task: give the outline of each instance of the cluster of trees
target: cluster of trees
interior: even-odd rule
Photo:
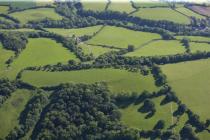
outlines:
[[[120,140],[124,139],[129,140],[138,140],[139,136],[138,132],[129,129],[121,125],[119,121],[120,114],[115,105],[111,101],[109,97],[109,92],[106,86],[98,83],[99,84],[88,85],[80,84],[76,85],[70,84],[61,85],[52,95],[52,99],[49,104],[46,108],[46,112],[42,114],[42,118],[35,127],[32,139],[60,139],[64,140],[77,139],[89,139],[96,140],[94,139],[107,140]]]
[[[8,97],[10,97],[11,93],[12,93],[17,89],[16,84],[15,82],[12,82],[7,79],[0,79],[0,106],[5,102]]]
[[[49,100],[46,93],[42,91],[37,91],[37,95],[34,96],[28,103],[23,111],[20,115],[20,117],[19,126],[14,128],[8,135],[6,138],[6,140],[15,140],[20,139],[26,135],[29,131],[33,131],[32,130],[35,126],[37,122],[40,118],[40,115],[43,110],[44,107],[48,104]]]
[[[181,139],[197,140],[199,140],[197,136],[196,135],[196,134],[193,129],[191,125],[187,124],[182,128],[182,130],[180,132]]]
[[[21,52],[24,48],[25,49],[27,42],[28,42],[27,37],[24,33],[18,32],[4,32],[0,34],[0,39],[4,47],[7,49],[15,51],[17,54]]]
[[[190,42],[189,44],[190,40],[189,39],[185,37],[185,39],[184,37],[181,41],[182,44],[183,42],[183,46],[185,46],[187,54],[188,53],[190,53]]]
[[[151,71],[154,77],[156,85],[159,86],[161,86],[165,84],[166,82],[166,75],[162,73],[161,68],[160,70],[160,66],[159,68],[158,66],[154,64],[152,67],[152,71]]]

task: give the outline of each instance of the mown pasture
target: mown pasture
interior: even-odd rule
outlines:
[[[8,59],[12,56],[14,56],[14,52],[9,50],[4,49],[1,43],[0,44],[0,78],[4,78],[3,77],[5,78],[5,74],[7,70],[7,65],[5,64]]]
[[[194,53],[198,51],[205,52],[203,51],[210,52],[210,44],[206,43],[198,43],[190,42],[190,49],[192,53]]]
[[[88,1],[90,2],[83,0],[85,1],[81,1],[83,6],[83,9],[87,10],[98,11],[104,11],[108,2],[109,1],[103,0],[99,2],[93,2],[95,3]]]
[[[132,6],[131,3],[132,2],[111,2],[111,3],[108,8],[108,10],[115,11],[123,12],[128,13],[129,13],[135,10]]]
[[[110,90],[116,93],[123,92],[141,92],[144,90],[153,91],[157,90],[157,88],[154,84],[154,79],[152,75],[144,76],[139,73],[141,72],[130,72],[126,70],[115,69],[109,68],[105,68],[107,69],[91,69],[87,70],[69,71],[57,72],[35,71],[25,71],[22,76],[22,80],[31,84],[39,87],[44,86],[57,85],[57,84],[70,82],[77,83],[85,83],[89,84],[97,82],[105,82],[107,83]]]
[[[209,105],[210,92],[210,85],[209,87],[210,79],[209,80],[210,72],[210,59],[205,59],[203,60],[191,61],[174,64],[170,64],[161,66],[161,68],[164,74],[166,74],[168,83],[172,86],[172,88],[176,93],[179,99],[185,104],[194,112],[200,115],[201,119],[204,120],[210,117],[210,113],[206,107]]]
[[[30,21],[39,21],[44,19],[47,18],[54,20],[61,20],[62,18],[62,16],[58,15],[54,10],[53,8],[39,8],[37,9],[31,9],[18,12],[11,13],[10,15],[14,17],[15,18],[16,18],[22,23],[26,23]]]
[[[139,110],[143,105],[143,103],[136,104],[132,104],[125,108],[120,109],[120,111],[122,114],[122,116],[121,121],[126,125],[130,127],[139,129],[148,130],[152,130],[159,120],[164,120],[165,122],[165,129],[166,129],[171,125],[173,124],[172,120],[173,114],[171,113],[177,109],[177,105],[174,103],[170,103],[163,105],[160,104],[161,102],[164,98],[162,97],[157,97],[159,98],[150,99],[155,103],[155,107],[156,111],[155,113],[152,117],[146,118],[145,117],[149,114],[142,112],[139,111]],[[172,109],[171,107],[172,105],[174,110],[170,110]],[[175,119],[174,117],[173,119]]]
[[[62,46],[62,44],[58,43],[55,41],[51,39],[45,38],[36,38],[34,39],[29,39],[29,41],[26,47],[21,53],[14,61],[8,69],[7,72],[9,78],[14,79],[18,72],[22,69],[26,67],[33,66],[40,66],[50,64],[55,64],[59,62],[63,63],[67,63],[68,60],[72,59],[77,60],[76,56],[71,52]]]
[[[200,19],[204,19],[205,17],[194,12],[184,7],[178,7],[180,8],[176,8],[176,10],[190,17],[194,17]]]
[[[180,40],[184,38],[187,38],[191,41],[197,41],[200,42],[198,41],[203,42],[210,42],[210,38],[209,37],[197,36],[175,36],[175,38]]]
[[[9,9],[9,7],[7,6],[0,5],[0,14],[5,13],[7,13]]]
[[[78,45],[80,46],[78,47],[81,47],[85,55],[86,54],[89,55],[87,54],[92,54],[95,58],[98,57],[98,56],[111,51],[117,51],[117,49],[112,49],[100,46],[91,45],[87,45],[87,44],[82,43]]]
[[[135,31],[124,28],[112,26],[105,26],[98,34],[91,39],[87,41],[87,44],[102,45],[109,46],[113,46],[119,48],[127,48],[128,45],[133,45],[136,47],[138,47],[154,39],[160,39],[161,37],[159,34],[146,32]]]
[[[144,19],[157,20],[164,20],[171,21],[176,23],[185,24],[190,24],[190,19],[187,17],[183,15],[178,12],[175,11],[170,8],[142,8],[140,9],[136,12],[131,15],[136,16]]]
[[[25,106],[32,96],[32,93],[30,91],[26,90],[18,90],[13,93],[12,94],[0,108],[0,118],[1,116],[0,123],[0,138],[4,139],[9,133],[11,130],[17,126],[18,126],[19,119],[20,113],[24,110]]]
[[[102,26],[103,25],[96,25],[98,26],[93,26],[81,28],[63,29],[65,28],[46,28],[44,29],[50,32],[51,32],[67,37],[72,37],[74,35],[78,37],[86,35],[92,35],[98,31]]]
[[[165,2],[142,2],[135,0],[134,0],[134,4],[136,7],[143,8],[159,7],[169,7],[169,4]]]
[[[171,40],[173,41],[161,40],[157,40],[159,41],[154,41],[132,52],[126,54],[126,56],[157,56],[170,55],[184,53],[185,51],[185,47],[181,45],[183,44],[179,42],[181,41]]]

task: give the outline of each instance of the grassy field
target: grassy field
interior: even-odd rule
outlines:
[[[163,121],[164,119],[166,126],[164,127],[168,128],[172,123],[172,116],[173,116],[171,112],[171,103],[164,105],[160,105],[160,103],[163,99],[163,97],[158,97],[151,100],[155,103],[156,113],[150,118],[145,118],[147,114],[148,113],[142,113],[137,110],[144,105],[142,104],[144,103],[136,104],[138,105],[132,104],[125,108],[120,109],[122,116],[121,121],[126,125],[130,127],[139,129],[148,130],[152,130],[158,121],[162,119]],[[176,105],[177,104],[172,103],[174,107],[174,109],[177,108]]]
[[[170,64],[162,66],[161,67],[164,74],[166,74],[168,82],[172,87],[172,88],[176,93],[179,99],[185,104],[193,111],[199,115],[203,120],[209,118],[210,114],[207,107],[209,104],[210,92],[210,87],[209,85],[210,81],[209,76],[210,78],[210,59],[206,59],[208,60],[202,60],[186,62],[174,64]]]
[[[0,118],[1,116],[0,123],[0,138],[2,138],[6,137],[11,130],[16,126],[18,125],[18,121],[20,113],[23,111],[25,106],[29,100],[32,96],[32,92],[31,94],[30,91],[26,90],[17,90],[16,92],[12,93],[11,97],[0,107]]]
[[[135,5],[136,6],[142,8],[158,7],[169,7],[169,4],[165,2],[141,2],[134,0],[133,0]]]
[[[84,53],[87,54],[92,54],[95,58],[99,56],[100,55],[104,54],[104,53],[112,51],[116,51],[118,49],[112,49],[99,46],[89,45],[83,43],[78,46],[82,48]]]
[[[106,26],[101,32],[87,42],[88,44],[101,45],[105,45],[112,46],[120,48],[127,48],[128,45],[133,45],[136,47],[138,47],[151,40],[161,38],[161,36],[159,34],[144,32],[135,31],[126,29],[124,28],[112,26]]]
[[[28,28],[22,28],[18,29],[0,29],[0,32],[34,32],[39,31],[41,30],[37,30]]]
[[[204,43],[198,43],[190,42],[190,49],[192,53],[199,51],[201,51],[204,52],[202,51],[210,52],[210,44]]]
[[[26,49],[24,49],[18,57],[18,58],[14,60],[14,61],[11,65],[7,71],[8,77],[12,79],[15,78],[16,74],[22,69],[29,66],[40,66],[50,64],[55,64],[59,62],[64,63],[71,59],[77,60],[75,55],[71,52],[62,46],[62,44],[58,43],[57,43],[53,40],[45,38],[37,38],[35,39],[29,39],[29,41],[26,47]]]
[[[0,44],[0,78],[6,77],[5,76],[6,70],[7,68],[5,67],[7,67],[5,63],[11,56],[14,56],[14,52],[9,50],[4,49],[1,43]]]
[[[60,20],[63,18],[55,12],[53,8],[40,8],[38,9],[32,9],[19,12],[11,13],[10,15],[18,19],[18,21],[19,19],[21,23],[27,23],[29,21],[37,21],[42,20],[46,18],[52,19],[55,20]]]
[[[82,1],[83,8],[86,10],[100,11],[104,11],[106,6],[108,2],[107,0],[103,0],[99,2],[96,2],[92,3],[94,2]]]
[[[154,56],[167,55],[171,55],[175,54],[184,53],[185,51],[185,47],[179,42],[181,41],[172,40],[174,41],[158,40],[160,41],[155,41],[141,48],[140,48],[133,52],[131,52],[125,55],[128,56]]]
[[[0,14],[5,13],[7,13],[9,8],[8,6],[1,6],[0,4]]]
[[[157,89],[155,85],[154,84],[154,80],[152,76],[153,75],[145,76],[144,76],[139,73],[137,73],[129,72],[125,70],[121,70],[117,69],[108,68],[106,69],[94,69],[86,70],[59,72],[49,72],[37,71],[39,72],[33,71],[27,71],[23,73],[22,81],[28,82],[34,85],[39,87],[41,86],[56,85],[60,83],[70,82],[79,83],[93,83],[102,81],[107,82],[109,87],[111,91],[116,92],[121,92],[125,91],[126,92],[130,92],[134,91],[139,92],[146,90],[153,91]]]
[[[180,39],[180,40],[184,38],[187,38],[191,40],[192,41],[197,41],[210,42],[210,38],[209,37],[195,36],[176,36],[175,35],[176,39]]]
[[[209,132],[205,130],[206,131],[204,131],[200,133],[197,134],[199,135],[197,135],[200,140],[208,140],[210,137],[210,133]]]
[[[190,24],[190,19],[187,17],[169,8],[144,8],[132,14],[134,16],[140,17],[144,19],[157,20],[166,20],[171,21],[176,23],[185,24]]]
[[[1,16],[0,15],[0,20],[11,23],[15,23],[13,21]]]
[[[194,12],[184,7],[178,7],[180,8],[176,8],[176,10],[190,17],[195,17],[199,19],[204,19],[205,17]]]
[[[59,28],[46,28],[44,29],[50,32],[52,32],[63,36],[70,37],[74,35],[76,36],[91,35],[92,35],[99,30],[102,26],[103,25],[97,25],[99,26],[95,26],[80,28],[69,29]]]
[[[130,2],[111,2],[111,3],[108,8],[108,10],[115,11],[124,12],[129,13],[135,10],[132,6]]]

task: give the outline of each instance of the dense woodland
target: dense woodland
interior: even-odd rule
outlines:
[[[161,56],[135,57],[130,57],[123,55],[134,51],[134,46],[130,45],[126,48],[108,52],[94,58],[92,54],[85,54],[78,45],[79,43],[93,38],[97,33],[90,35],[66,37],[48,31],[43,28],[63,28],[67,29],[100,25],[104,26],[109,25],[126,28],[131,30],[157,33],[161,36],[163,40],[176,40],[174,35],[184,35],[203,36],[210,37],[210,30],[201,30],[209,27],[208,19],[200,21],[194,19],[192,23],[188,25],[184,25],[164,20],[157,21],[144,19],[138,17],[130,16],[129,14],[115,11],[97,11],[85,10],[81,2],[69,2],[61,3],[57,2],[54,7],[48,5],[29,8],[27,9],[46,8],[55,8],[55,12],[64,17],[62,20],[52,20],[47,18],[40,21],[29,21],[28,24],[22,24],[12,16],[5,14],[0,15],[13,21],[13,23],[8,23],[0,20],[0,29],[8,29],[31,28],[36,30],[36,32],[0,32],[0,40],[4,48],[15,52],[15,56],[10,57],[5,63],[9,68],[13,61],[25,50],[29,38],[50,38],[61,44],[70,51],[74,53],[80,62],[73,60],[69,60],[67,64],[60,63],[26,67],[17,73],[16,79],[12,80],[7,78],[0,79],[0,108],[12,95],[17,89],[26,89],[34,92],[33,97],[29,100],[24,109],[21,113],[18,120],[18,126],[11,130],[5,138],[7,140],[22,140],[29,134],[29,139],[36,140],[138,140],[142,138],[147,139],[159,139],[166,140],[170,139],[177,140],[181,139],[186,140],[198,140],[197,134],[206,130],[209,132],[210,120],[204,121],[183,102],[177,96],[175,92],[168,83],[167,77],[161,70],[159,65],[175,63],[210,58],[210,52],[200,51],[192,53],[190,49],[190,41],[187,37],[179,40],[184,46],[186,51],[180,54]],[[102,69],[106,68],[123,69],[133,72],[137,72],[145,76],[150,74],[154,77],[155,84],[159,89],[155,92],[143,91],[142,93],[120,94],[115,94],[110,91],[106,83],[102,82],[91,84],[77,84],[71,83],[52,86],[36,87],[21,80],[23,71],[42,71],[55,72],[93,69],[95,68]],[[174,114],[178,118],[186,114],[189,120],[179,132],[174,132],[173,129],[177,124],[172,125],[166,129],[166,121],[161,119],[157,122],[152,130],[147,130],[131,128],[123,124],[120,120],[121,116],[120,109],[131,104],[138,104],[142,103],[142,105],[138,110],[142,113],[146,113],[148,118],[154,116],[158,110],[153,100],[158,97],[163,97],[162,105],[173,103],[177,105],[177,109]],[[10,7],[10,13],[27,10]],[[109,48],[111,46],[104,46]]]

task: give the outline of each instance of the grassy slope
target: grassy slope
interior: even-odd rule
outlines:
[[[206,119],[210,117],[210,112],[208,111],[207,106],[209,106],[210,90],[209,83],[210,85],[210,59],[206,60],[200,60],[196,61],[186,62],[175,64],[170,64],[162,66],[161,67],[163,71],[163,73],[167,75],[167,78],[169,83],[172,87],[172,88],[177,94],[177,95],[181,100],[184,103],[193,111],[199,115],[202,119]]]
[[[209,37],[195,36],[176,36],[176,39],[183,39],[185,37],[191,40],[192,41],[201,41],[210,42],[210,38]]]
[[[143,7],[147,8],[156,6],[163,7],[169,7],[168,3],[164,2],[141,2],[133,0],[135,5],[135,6],[139,7]]]
[[[50,64],[55,64],[59,62],[64,63],[66,63],[68,60],[73,59],[77,60],[75,55],[71,52],[65,48],[59,43],[57,43],[53,40],[45,38],[38,38],[34,39],[29,39],[29,41],[26,47],[26,49],[24,49],[18,57],[19,58],[15,59],[10,68],[8,72],[8,77],[13,79],[20,70],[26,67],[31,66],[40,66]]]
[[[11,56],[14,56],[14,52],[9,50],[4,49],[1,43],[0,44],[0,78],[6,77],[5,76],[6,70],[7,68],[5,67],[7,67],[5,63]]]
[[[113,46],[121,48],[127,48],[128,44],[133,45],[136,47],[138,47],[147,42],[153,39],[156,39],[161,38],[159,34],[149,33],[136,31],[130,30],[124,28],[112,26],[106,26],[101,32],[87,42],[87,43],[92,44],[98,45],[96,44],[104,45]]]
[[[88,35],[92,35],[99,30],[102,26],[103,25],[97,25],[99,26],[94,26],[82,28],[69,29],[57,28],[45,28],[47,31],[59,34],[67,37],[71,37],[72,35],[79,36]]]
[[[136,51],[126,54],[126,56],[148,56],[165,55],[170,55],[174,54],[183,53],[185,52],[185,49],[180,42],[181,41],[177,41],[173,40],[174,41],[159,40],[161,41],[156,41],[151,43],[147,45],[142,48],[136,50]]]
[[[190,22],[189,18],[169,8],[144,8],[142,9],[141,9],[137,12],[134,13],[133,16],[137,16],[145,19],[158,20],[166,20],[178,23],[185,24],[190,24]]]
[[[129,13],[135,10],[132,6],[130,2],[111,2],[111,3],[108,8],[108,10],[115,11],[124,12]]]
[[[21,28],[19,29],[0,29],[0,32],[31,32],[34,31],[32,32],[40,31],[38,30],[27,28]]]
[[[83,44],[78,45],[84,50],[82,51],[86,54],[91,54],[92,53],[94,57],[98,57],[98,56],[103,54],[107,52],[114,51],[118,50],[116,49],[112,49],[99,46],[89,45],[83,43]]]
[[[150,118],[146,119],[145,116],[147,115],[146,113],[142,113],[137,110],[143,105],[143,103],[136,105],[132,104],[125,108],[121,109],[120,110],[122,114],[122,116],[121,121],[128,126],[134,128],[142,129],[146,130],[150,130],[153,129],[156,124],[160,119],[165,120],[166,126],[166,128],[170,126],[172,122],[171,105],[171,103],[164,105],[160,105],[161,100],[162,102],[163,97],[158,97],[151,100],[155,103],[156,112],[155,115]],[[177,106],[173,103],[174,108]]]
[[[18,118],[20,114],[24,109],[25,106],[29,100],[32,96],[32,94],[27,90],[17,90],[17,91],[13,93],[11,97],[0,107],[0,117],[1,115],[0,124],[0,138],[3,138],[8,135],[8,134],[14,127],[18,125]]]
[[[47,18],[49,18],[55,20],[61,20],[62,18],[61,16],[56,13],[55,12],[53,8],[40,8],[36,9],[32,9],[19,12],[17,12],[10,14],[12,16],[16,18],[22,22],[20,23],[27,23],[29,21],[36,21],[41,20]]]
[[[105,1],[97,2],[92,3],[94,2],[82,2],[83,8],[86,10],[101,11],[105,10],[105,8],[107,4],[108,1],[104,0]]]
[[[107,69],[93,69],[87,70],[73,71],[67,72],[69,71],[63,72],[49,72],[37,71],[39,72],[31,71],[27,71],[23,73],[23,77],[22,78],[23,80],[37,86],[39,86],[56,85],[60,83],[70,82],[81,83],[93,83],[97,82],[104,81],[108,83],[108,85],[113,92],[120,92],[124,91],[128,92],[135,91],[140,92],[143,90],[147,90],[152,91],[156,90],[156,86],[154,84],[154,80],[152,76],[151,75],[147,76],[144,76],[139,73],[137,73],[129,72],[125,70],[113,69],[109,68]]]
[[[176,10],[190,17],[195,17],[200,19],[204,19],[205,17],[194,12],[184,7],[178,7],[180,8],[176,8]]]
[[[205,51],[210,52],[210,44],[204,43],[197,43],[191,42],[190,44],[190,48],[192,53],[199,51]]]
[[[0,6],[0,14],[3,13],[7,13],[9,8],[8,6]]]

